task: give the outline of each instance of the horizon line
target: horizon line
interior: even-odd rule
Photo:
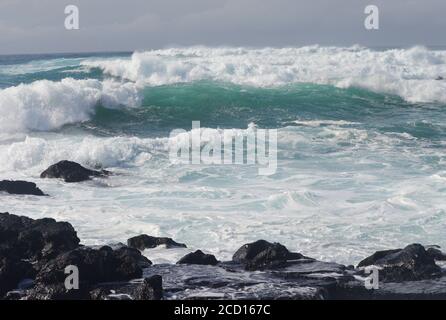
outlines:
[[[429,48],[446,48],[446,44],[434,44],[428,45],[424,44],[388,45],[378,45],[368,46],[359,44],[343,45],[332,45],[310,44],[295,46],[245,46],[223,45],[198,45],[180,46],[182,45],[174,46],[168,46],[161,48],[151,48],[128,50],[111,50],[103,51],[105,50],[91,51],[63,51],[47,52],[43,52],[35,51],[37,52],[19,53],[0,53],[0,56],[20,56],[43,55],[51,55],[76,54],[80,55],[95,54],[129,54],[140,51],[160,50],[172,48],[181,48],[202,47],[217,48],[221,47],[240,48],[251,48],[255,49],[260,48],[298,48],[311,46],[332,47],[344,47],[346,48],[356,46],[361,46],[372,49],[393,49],[410,48],[418,46],[423,46]]]

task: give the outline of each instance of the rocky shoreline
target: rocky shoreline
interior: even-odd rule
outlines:
[[[283,245],[261,240],[241,246],[230,261],[219,262],[214,256],[198,250],[187,255],[174,264],[153,265],[149,259],[142,255],[140,249],[151,248],[159,244],[168,247],[185,247],[169,238],[159,238],[142,235],[129,239],[127,244],[116,244],[112,246],[90,247],[81,245],[74,228],[68,223],[46,218],[36,220],[7,213],[0,213],[0,298],[8,300],[64,300],[68,299],[99,300],[131,299],[136,300],[181,299],[395,299],[446,299],[446,271],[438,262],[446,260],[446,256],[436,248],[426,248],[418,244],[413,244],[401,249],[376,252],[359,263],[357,267],[319,261],[290,251]],[[373,265],[379,267],[379,289],[366,289],[364,278],[369,275],[364,272],[365,267]],[[67,289],[65,283],[68,276],[66,272],[67,266],[76,266],[79,271],[79,289]],[[145,245],[141,246],[141,239],[145,240]]]
[[[446,299],[446,270],[441,263],[446,260],[446,255],[435,246],[425,247],[419,244],[411,244],[404,248],[376,252],[353,266],[319,261],[296,252],[291,252],[283,245],[262,240],[243,245],[234,253],[231,261],[219,261],[217,257],[199,250],[189,253],[174,264],[154,264],[141,253],[146,249],[164,246],[166,251],[172,248],[185,248],[186,245],[169,238],[146,235],[135,235],[124,244],[120,243],[106,246],[83,246],[71,224],[48,218],[34,220],[30,218],[7,213],[0,213],[0,300],[120,300],[127,299],[138,300],[229,299],[291,299],[295,300],[344,299]],[[63,161],[42,172],[42,178],[60,178],[68,182],[77,182],[100,176],[109,176],[111,172],[88,170],[73,162]],[[1,181],[0,191],[16,194],[46,195],[34,184],[22,181]],[[66,269],[74,265],[78,271],[79,287],[73,289],[68,279],[71,275]],[[379,281],[374,281],[378,286],[371,288],[366,285],[376,269]]]

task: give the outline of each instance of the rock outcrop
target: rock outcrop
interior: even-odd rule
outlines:
[[[412,281],[430,279],[441,276],[441,268],[436,264],[434,259],[431,254],[429,254],[421,244],[412,244],[402,249],[382,251],[378,251],[371,256],[361,261],[358,265],[358,267],[363,267],[372,265],[380,267],[379,276],[380,274],[380,280],[388,282],[393,282]]]
[[[25,259],[33,261],[42,260],[47,260],[53,258],[59,254],[78,247],[80,241],[74,228],[68,222],[56,222],[54,219],[48,218],[34,220],[27,217],[12,215],[8,213],[0,213],[0,252],[9,257],[13,257],[17,259]]]
[[[178,264],[187,264],[206,265],[217,265],[218,261],[214,255],[208,254],[203,253],[200,249],[196,251],[188,254],[181,258],[177,263]]]
[[[10,194],[23,195],[45,196],[45,195],[42,190],[39,189],[35,183],[25,181],[21,181],[3,180],[4,181],[0,181],[0,191],[6,192]]]
[[[268,268],[276,268],[285,266],[287,261],[292,260],[297,260],[305,257],[299,253],[292,253],[284,246],[278,243],[270,243],[264,240],[258,240],[258,241],[244,245],[240,248],[237,251],[233,256],[232,261],[243,264],[247,270],[256,270]]]
[[[71,183],[84,181],[89,180],[93,177],[103,177],[109,175],[111,172],[104,170],[99,171],[87,169],[79,164],[71,161],[63,160],[51,166],[43,172],[41,173],[40,178],[58,178],[62,179],[66,182]]]
[[[143,234],[135,237],[133,237],[127,240],[127,245],[130,247],[135,248],[141,251],[152,248],[162,245],[166,246],[166,248],[186,248],[185,244],[175,242],[173,239],[165,237],[154,237]]]
[[[426,248],[419,244],[413,244],[401,249],[379,251],[360,262],[357,268],[329,262],[324,262],[291,252],[283,245],[262,240],[244,245],[233,256],[232,261],[220,262],[214,256],[198,250],[183,257],[175,264],[162,264],[152,265],[151,261],[142,255],[140,250],[162,244],[169,246],[184,247],[171,239],[150,237],[145,235],[129,239],[129,243],[133,248],[119,243],[112,246],[89,247],[80,245],[76,232],[69,223],[46,218],[36,220],[0,212],[0,299],[15,300],[21,299],[30,300],[127,300],[192,299],[397,299],[446,299],[446,273],[437,262],[445,260],[446,256],[438,247],[432,246]],[[376,288],[366,286],[367,274],[364,269],[369,266],[376,266],[379,271],[379,281]],[[72,288],[66,285],[67,278],[74,269],[78,272],[79,288]]]

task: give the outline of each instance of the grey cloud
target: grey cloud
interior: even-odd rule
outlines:
[[[446,0],[313,0],[309,1],[287,0],[125,0],[0,0],[0,53],[106,51],[160,48],[173,45],[290,46],[298,46],[311,44],[332,45],[347,45],[358,44],[373,46],[443,45],[446,26]],[[365,16],[364,9],[367,4],[379,5],[381,16],[381,28],[377,31],[366,31],[363,26]],[[69,4],[79,5],[81,30],[69,31],[64,29],[64,7]]]

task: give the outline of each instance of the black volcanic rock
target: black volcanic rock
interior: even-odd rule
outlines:
[[[2,180],[4,181],[0,181],[0,191],[3,191],[9,193],[9,194],[26,195],[45,196],[45,194],[37,187],[35,183],[24,181],[20,181]]]
[[[158,275],[154,275],[144,279],[143,283],[138,286],[135,290],[133,294],[133,299],[138,300],[161,300],[163,297],[162,276]]]
[[[73,227],[68,222],[57,222],[53,219],[47,218],[35,220],[6,213],[0,213],[0,254],[18,259],[27,259],[33,261],[43,259],[50,259],[61,253],[78,247],[80,241]]]
[[[130,247],[135,248],[141,251],[148,248],[154,248],[160,245],[166,245],[167,248],[176,248],[174,247],[186,248],[185,244],[175,242],[173,239],[164,237],[154,237],[143,234],[135,237],[133,237],[127,240],[127,245]]]
[[[161,275],[163,280],[164,299],[195,300],[218,300],[222,299],[237,300],[265,300],[287,299],[298,300],[302,299],[309,300],[329,299],[334,295],[337,284],[351,278],[345,274],[343,266],[332,263],[325,263],[313,260],[302,259],[295,261],[287,267],[276,270],[267,269],[260,271],[253,272],[245,270],[242,266],[229,262],[221,262],[217,266],[185,264],[156,264],[145,270],[145,276]]]
[[[141,254],[138,250],[128,247],[124,247],[114,250],[108,246],[104,246],[99,249],[95,249],[88,247],[81,247],[62,254],[42,266],[36,276],[35,282],[36,286],[26,291],[26,299],[53,300],[65,300],[76,299],[97,300],[108,299],[108,295],[111,294],[111,290],[107,289],[106,283],[112,283],[114,291],[131,288],[132,293],[138,289],[140,295],[144,296],[154,295],[158,293],[157,288],[152,282],[148,282],[139,286],[132,285],[127,281],[142,277],[143,273],[143,269],[151,265],[151,262]],[[79,271],[79,289],[69,290],[65,288],[65,282],[67,275],[64,270],[68,266],[76,266]]]
[[[379,272],[380,280],[387,282],[391,282],[414,281],[426,279],[431,279],[441,275],[441,268],[436,264],[432,255],[428,253],[422,245],[418,244],[412,244],[402,249],[379,251],[371,256],[361,261],[358,265],[358,267],[363,267],[373,265],[382,268]]]
[[[232,259],[234,262],[243,264],[247,270],[256,270],[268,268],[272,268],[284,266],[287,261],[301,259],[305,257],[299,253],[292,253],[284,246],[278,243],[270,243],[264,240],[258,240],[258,241],[244,245],[234,254]]]
[[[79,268],[80,283],[87,286],[103,282],[120,281],[124,281],[142,277],[142,269],[151,265],[151,262],[141,254],[138,250],[126,247],[114,250],[107,246],[105,246],[100,249],[94,249],[87,247],[81,247],[60,255],[43,266],[40,270],[36,277],[36,282],[43,284],[54,284],[63,283],[66,277],[65,268],[71,264]]]
[[[90,294],[90,300],[107,300],[109,294],[111,294],[111,291],[105,288],[99,287],[101,288],[96,288],[90,291],[89,296]]]
[[[4,257],[0,257],[0,298],[4,295],[10,290],[17,288],[19,282],[24,279],[29,278],[33,278],[35,274],[35,271],[30,263],[12,258]]]
[[[80,286],[79,290],[70,290],[66,289],[64,283],[48,284],[38,283],[36,286],[26,292],[24,299],[27,300],[90,300],[91,298],[87,288]]]
[[[426,250],[427,254],[435,260],[438,261],[446,261],[446,254],[442,252],[442,251],[437,248],[435,248],[431,247]]]
[[[208,254],[204,254],[200,249],[196,251],[188,254],[181,258],[177,263],[178,264],[186,264],[207,265],[216,265],[218,264],[218,260],[216,259],[214,255]]]
[[[281,244],[261,240],[242,246],[229,262],[218,262],[214,256],[205,254],[199,250],[184,257],[176,264],[152,264],[138,249],[119,244],[113,246],[91,247],[80,246],[76,232],[70,224],[46,218],[37,220],[0,212],[0,299],[14,300],[23,299],[65,300],[69,299],[108,300],[207,299],[410,299],[446,299],[446,272],[436,265],[435,261],[444,260],[446,256],[435,246],[427,247],[417,244],[410,245],[403,249],[380,251],[360,262],[357,269],[331,262],[321,262],[290,251]],[[183,246],[168,238],[156,238],[142,235],[132,244],[139,248],[164,244],[168,246]],[[367,290],[363,267],[371,265],[380,267],[379,289]],[[70,290],[65,287],[65,281],[69,275],[65,273],[66,266],[75,265],[79,268],[79,290]]]
[[[110,174],[110,172],[103,170],[100,171],[92,170],[86,168],[77,163],[65,160],[51,166],[43,172],[41,173],[40,178],[62,178],[66,182],[70,183],[75,182],[80,182],[84,181],[89,180],[93,177],[100,177],[105,176]]]

